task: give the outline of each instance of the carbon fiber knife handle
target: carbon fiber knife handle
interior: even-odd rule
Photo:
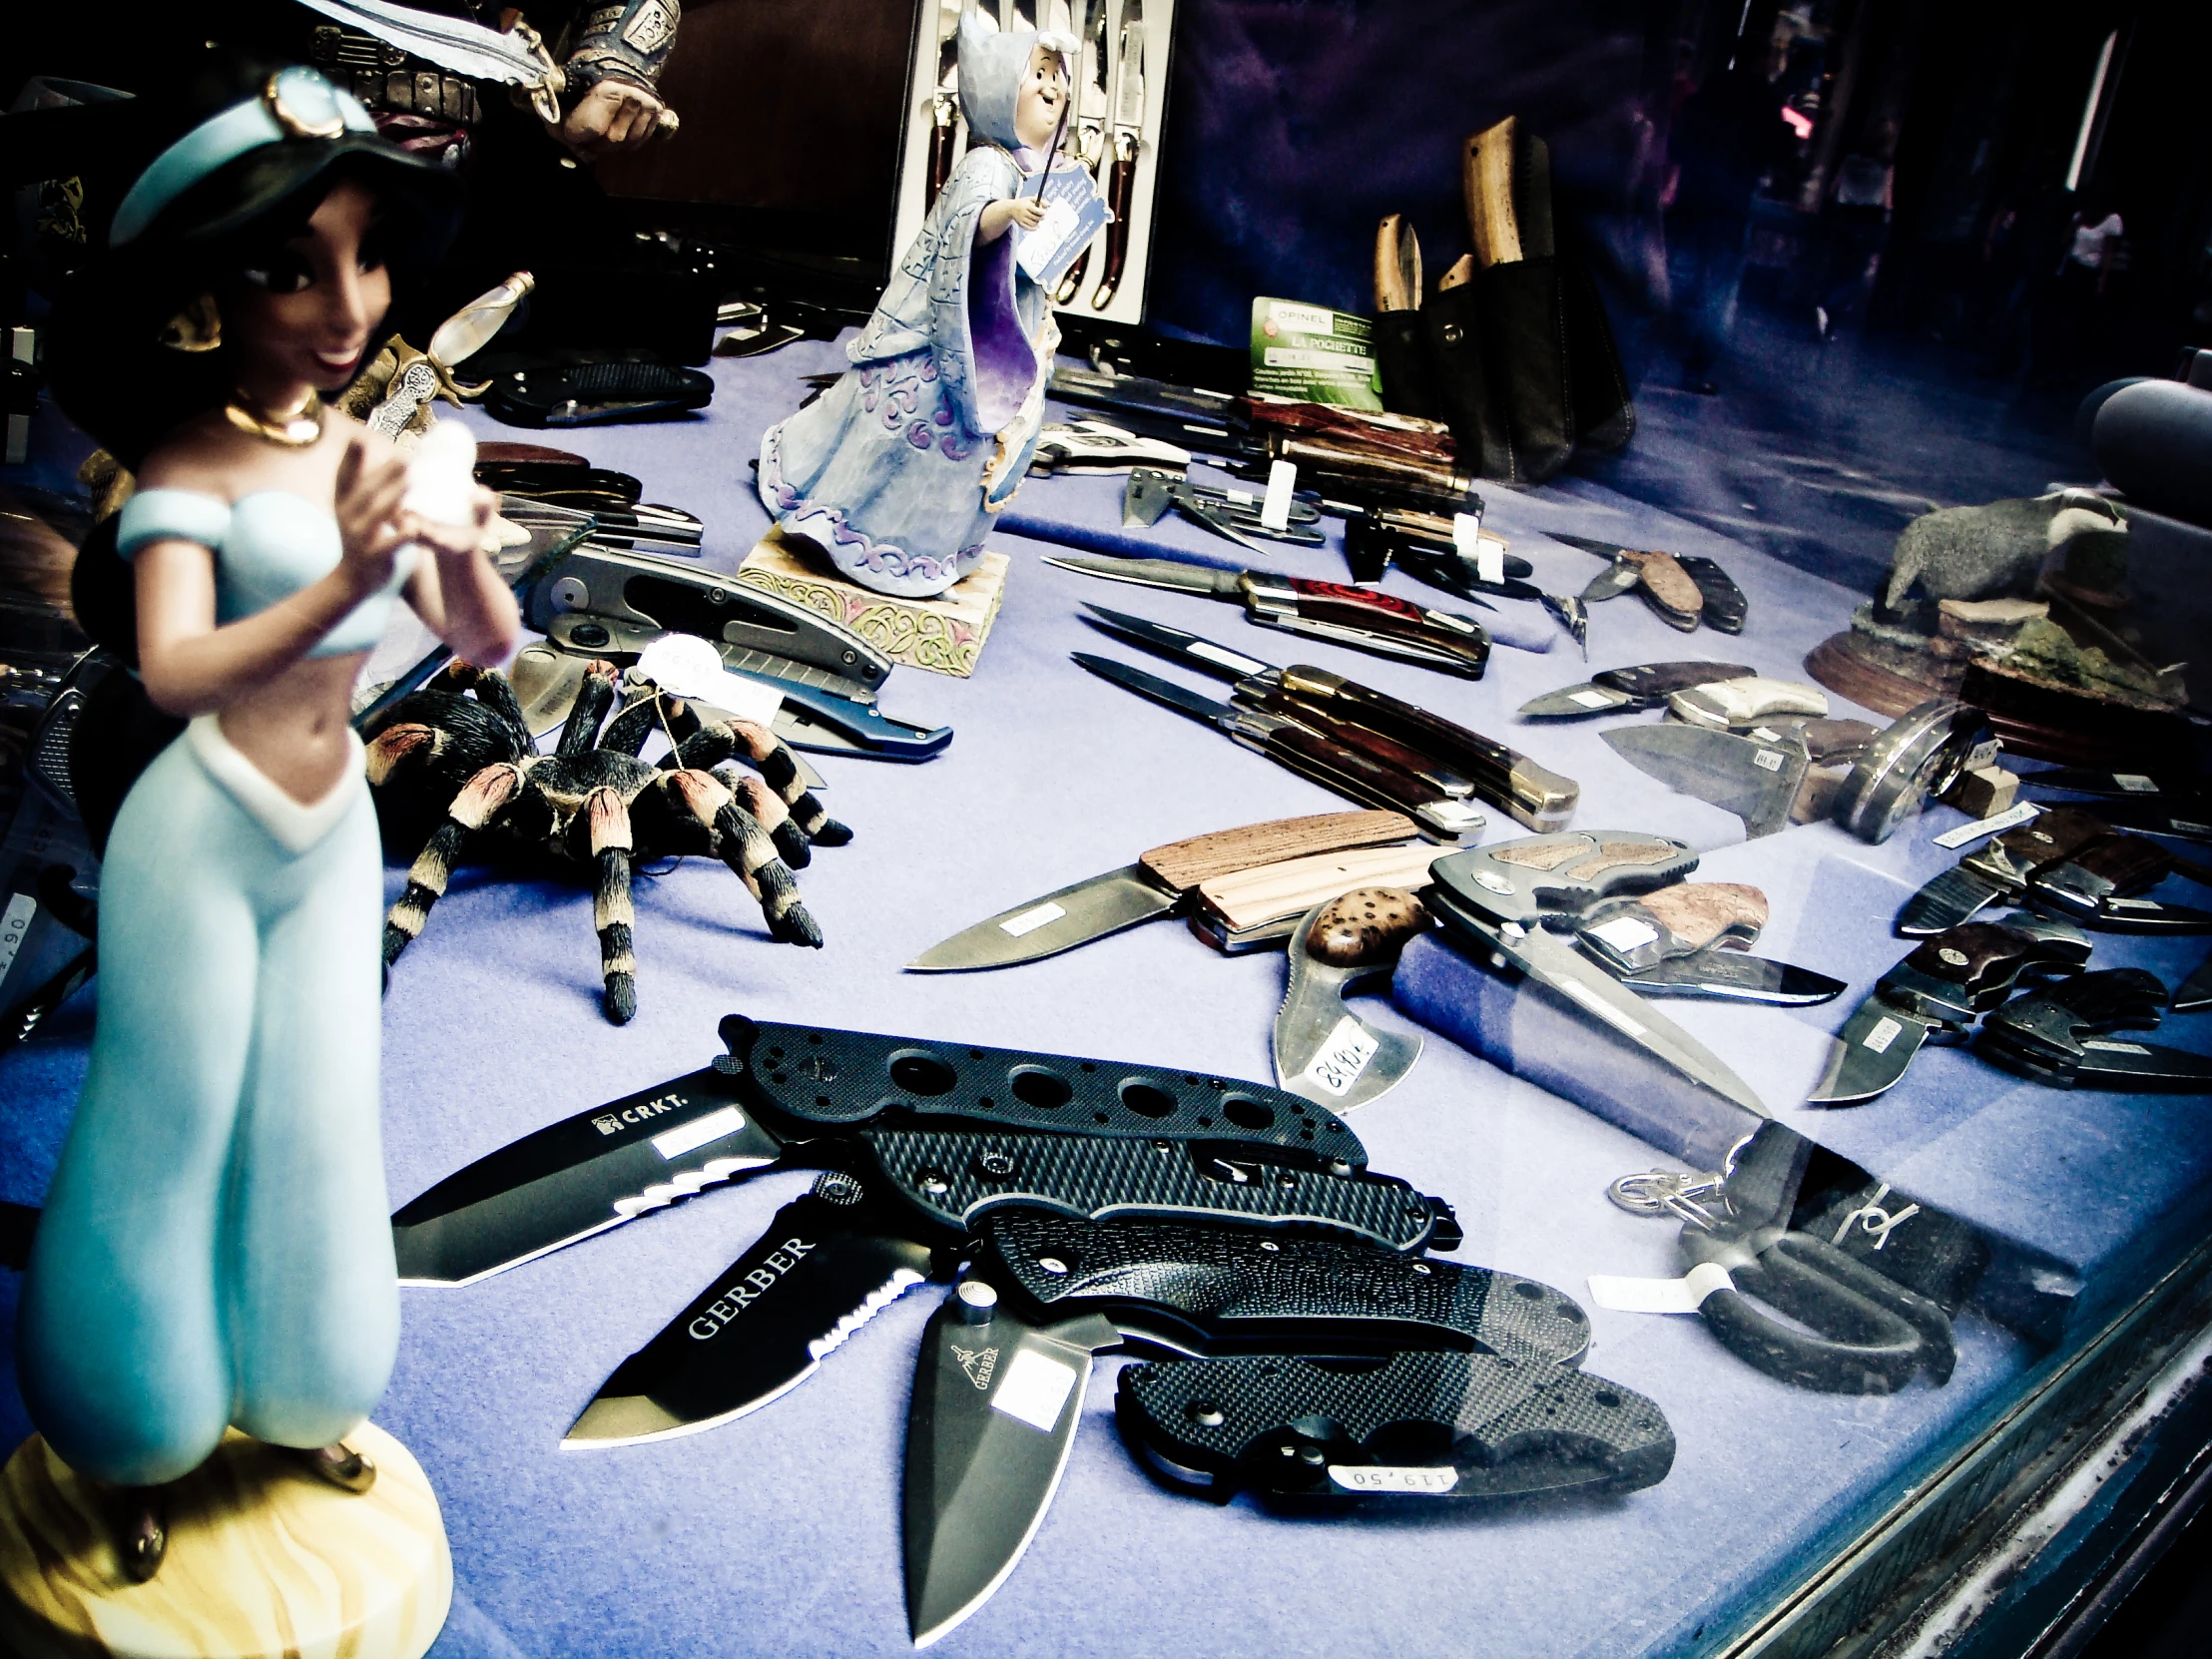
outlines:
[[[989,1211],[1014,1206],[1040,1208],[1084,1219],[1130,1217],[1312,1229],[1360,1239],[1392,1251],[1418,1250],[1443,1226],[1457,1236],[1447,1210],[1401,1181],[1345,1168],[1339,1174],[1313,1160],[1258,1162],[1251,1148],[1170,1140],[1117,1139],[1082,1135],[866,1129],[856,1136],[883,1176],[932,1222],[958,1233],[974,1232]]]
[[[1693,687],[1725,680],[1756,677],[1758,670],[1749,665],[1690,661],[1678,661],[1606,670],[1592,676],[1592,683],[1633,698],[1635,708],[1656,707],[1674,693]]]
[[[893,1113],[924,1120],[948,1119],[1102,1138],[1228,1142],[1289,1149],[1320,1162],[1365,1168],[1367,1155],[1355,1132],[1310,1102],[1263,1084],[1119,1062],[771,1022],[731,1014],[719,1026],[730,1055],[715,1066],[743,1076],[753,1101],[800,1125],[839,1130]]]
[[[979,1265],[1023,1293],[1053,1319],[1089,1312],[1166,1315],[1174,1333],[1210,1353],[1216,1343],[1257,1342],[1328,1353],[1344,1345],[1375,1349],[1424,1347],[1470,1348],[1566,1365],[1578,1364],[1589,1344],[1589,1319],[1571,1297],[1536,1282],[1483,1269],[1314,1238],[1268,1239],[1252,1231],[1144,1221],[1090,1222],[1059,1216],[1008,1210],[985,1221]]]
[[[1674,1460],[1675,1438],[1657,1402],[1613,1382],[1555,1366],[1481,1354],[1399,1353],[1372,1369],[1352,1370],[1294,1359],[1254,1357],[1136,1365],[1122,1370],[1116,1403],[1118,1426],[1141,1460],[1168,1484],[1224,1502],[1240,1488],[1284,1496],[1345,1497],[1387,1495],[1498,1497],[1573,1487],[1626,1493],[1664,1478]]]
[[[1605,898],[1642,892],[1680,880],[1698,865],[1698,855],[1683,842],[1641,831],[1571,830],[1449,854],[1432,865],[1433,879],[1471,907],[1498,921],[1532,925],[1545,915],[1579,912]]]

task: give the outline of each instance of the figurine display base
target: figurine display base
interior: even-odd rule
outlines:
[[[925,599],[900,598],[873,592],[823,572],[803,544],[789,541],[773,528],[741,563],[738,578],[803,604],[855,632],[895,663],[962,678],[970,676],[1001,605],[1010,560],[1001,553],[986,551],[980,568],[938,597]]]
[[[232,1430],[211,1459],[168,1491],[168,1555],[154,1581],[130,1583],[117,1563],[105,1493],[70,1470],[36,1434],[18,1447],[0,1475],[0,1652],[33,1659],[274,1659],[282,1656],[421,1659],[443,1626],[453,1589],[451,1558],[435,1496],[416,1460],[397,1440],[366,1424],[346,1441],[377,1464],[378,1478],[366,1494],[350,1494],[321,1481],[289,1455]]]
[[[1824,640],[1803,660],[1808,675],[1820,685],[1877,714],[1893,719],[1935,697],[1957,697],[1961,665],[1920,656],[1874,641],[1848,629]]]

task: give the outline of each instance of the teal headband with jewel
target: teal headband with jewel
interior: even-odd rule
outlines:
[[[159,155],[132,187],[114,216],[109,239],[111,248],[122,248],[137,238],[179,197],[226,164],[258,148],[290,140],[330,140],[349,130],[367,135],[376,132],[371,116],[359,102],[311,70],[294,66],[274,74],[260,96],[240,102],[199,125]]]

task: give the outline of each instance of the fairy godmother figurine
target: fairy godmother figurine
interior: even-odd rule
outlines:
[[[970,9],[960,20],[958,87],[969,130],[975,141],[934,204],[860,335],[846,349],[853,366],[822,396],[767,432],[761,450],[759,488],[765,504],[786,533],[818,544],[844,576],[869,589],[910,598],[938,594],[979,566],[990,521],[1025,473],[1042,422],[1044,385],[1058,337],[1043,288],[1017,264],[1014,228],[1034,232],[1046,214],[1034,177],[1046,164],[1065,106],[1073,38],[1049,32],[989,32]]]
[[[342,1443],[379,1401],[396,1355],[398,1301],[378,1130],[382,873],[376,823],[349,714],[350,690],[396,603],[405,602],[463,658],[494,663],[513,649],[517,608],[478,547],[493,498],[468,486],[462,525],[428,524],[402,506],[408,467],[385,442],[319,402],[353,378],[399,285],[438,257],[460,207],[451,176],[377,138],[367,112],[311,71],[210,60],[180,67],[179,137],[145,170],[114,215],[106,269],[57,311],[49,361],[62,407],[138,472],[138,492],[80,553],[80,609],[137,614],[108,644],[134,659],[152,704],[190,722],[130,788],[108,839],[100,892],[98,1015],[88,1074],[37,1232],[18,1319],[18,1376],[33,1419],[58,1457],[114,1492],[123,1569],[143,1581],[158,1569],[167,1541],[163,1487],[209,1457],[229,1426],[297,1453],[321,1477],[361,1491],[375,1470]]]

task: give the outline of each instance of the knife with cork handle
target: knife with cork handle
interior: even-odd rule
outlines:
[[[1085,602],[1094,625],[1158,655],[1234,684],[1233,700],[1303,719],[1308,714],[1375,732],[1464,779],[1474,795],[1528,827],[1542,831],[1563,827],[1571,819],[1579,798],[1579,784],[1493,741],[1419,707],[1321,668],[1296,664],[1282,668],[1182,630]]]
[[[1002,967],[1039,959],[1161,916],[1189,911],[1203,882],[1297,870],[1271,891],[1267,902],[1292,915],[1361,881],[1360,873],[1344,879],[1331,862],[1368,847],[1392,851],[1418,833],[1412,820],[1392,811],[1333,813],[1251,825],[1169,843],[1146,851],[1133,863],[1012,906],[936,944],[907,965],[907,971],[958,971]],[[1417,850],[1432,858],[1434,850],[1424,843]]]
[[[1110,306],[1125,275],[1137,164],[1142,150],[1146,92],[1145,79],[1146,31],[1142,21],[1141,0],[1122,0],[1116,68],[1115,116],[1111,141],[1113,161],[1107,192],[1110,217],[1102,276],[1091,300],[1091,309],[1102,312]]]

